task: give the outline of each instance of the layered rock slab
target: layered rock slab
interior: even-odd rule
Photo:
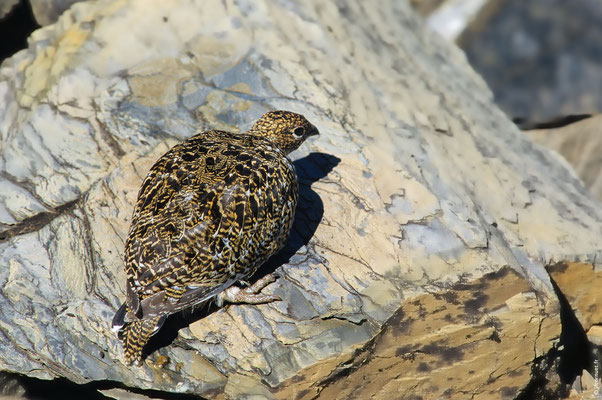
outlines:
[[[391,370],[410,367],[409,354],[421,360],[408,370],[447,366],[452,359],[481,368],[472,380],[425,386],[418,375],[397,378],[401,389],[432,397],[439,393],[516,395],[529,383],[530,362],[550,350],[560,333],[558,304],[544,265],[563,260],[600,261],[602,213],[574,175],[550,153],[527,141],[493,104],[490,93],[459,52],[425,29],[406,4],[392,1],[374,9],[361,2],[337,4],[313,2],[292,6],[270,1],[145,3],[106,0],[77,3],[54,24],[33,33],[29,48],[6,61],[0,69],[1,116],[0,264],[9,266],[0,271],[1,369],[46,378],[62,376],[77,382],[110,380],[141,388],[233,398],[249,395],[286,398],[291,380],[304,385],[295,395],[336,387],[340,371],[363,357],[360,350],[373,343],[397,349],[390,357]],[[200,310],[203,317],[173,317],[164,329],[169,340],[157,342],[142,369],[123,365],[120,344],[110,329],[110,317],[126,296],[121,254],[137,189],[150,165],[173,144],[202,128],[245,130],[260,114],[275,107],[303,113],[323,134],[293,154],[301,183],[299,212],[286,250],[270,264],[282,277],[268,288],[284,300],[267,305],[227,307],[219,310]],[[408,329],[388,334],[401,309]],[[517,357],[507,354],[507,346],[530,350]],[[477,283],[501,275],[499,285]],[[505,380],[512,370],[518,371],[511,386]]]
[[[473,282],[456,284],[449,291],[420,295],[405,303],[383,326],[379,334],[351,356],[338,362],[332,372],[323,379],[307,379],[318,367],[310,367],[281,387],[277,394],[279,398],[313,399],[348,398],[412,398],[418,396],[425,398],[515,398],[524,388],[516,383],[530,379],[533,360],[542,356],[556,338],[556,320],[543,314],[537,319],[533,317],[541,308],[536,295],[519,275],[508,266],[495,273],[488,274]],[[523,347],[525,337],[536,337],[533,348],[528,350]],[[415,318],[422,315],[426,318]]]

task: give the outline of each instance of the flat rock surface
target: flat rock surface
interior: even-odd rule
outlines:
[[[462,53],[427,30],[405,2],[389,1],[376,8],[359,1],[339,5],[315,1],[294,5],[273,1],[205,2],[165,1],[149,7],[147,1],[102,0],[75,4],[53,24],[34,32],[28,49],[5,61],[0,68],[0,266],[0,369],[46,379],[61,376],[79,383],[107,380],[133,387],[198,394],[208,398],[237,398],[248,395],[277,399],[346,392],[345,379],[370,376],[363,393],[424,393],[426,398],[447,395],[512,398],[529,384],[534,360],[546,355],[556,344],[561,330],[557,300],[545,266],[559,261],[599,262],[602,258],[602,210],[559,157],[527,140],[493,103],[490,91],[468,65]],[[322,133],[293,154],[300,181],[300,202],[289,244],[263,271],[275,270],[282,277],[266,289],[284,300],[261,306],[206,307],[170,319],[150,347],[152,352],[141,369],[123,365],[120,343],[110,329],[111,317],[125,297],[125,277],[121,256],[138,187],[151,164],[176,142],[208,127],[243,132],[268,109],[287,109],[304,114]],[[377,373],[380,368],[405,371],[387,385]],[[476,371],[470,379],[456,364]]]

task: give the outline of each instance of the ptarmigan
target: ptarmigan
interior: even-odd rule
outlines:
[[[124,259],[127,278],[127,298],[113,319],[113,330],[118,332],[123,344],[126,363],[141,363],[143,347],[169,314],[216,298],[219,306],[225,301],[256,304],[280,300],[278,296],[261,294],[261,289],[276,279],[271,273],[245,289],[234,285],[252,276],[261,264],[284,246],[293,221],[298,195],[298,186],[295,169],[287,154],[299,147],[308,136],[318,135],[318,130],[301,115],[286,111],[273,111],[265,114],[244,135],[213,130],[200,133],[173,147],[154,164],[140,188],[125,248]]]

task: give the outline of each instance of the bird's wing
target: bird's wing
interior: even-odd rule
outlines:
[[[189,287],[178,299],[166,296],[166,291],[161,291],[142,300],[140,307],[140,318],[150,318],[166,314],[171,314],[208,301],[233,284],[235,280],[229,280],[219,285],[209,285]]]
[[[243,233],[243,224],[256,216],[249,211],[245,213],[241,205],[246,192],[244,185],[236,185],[227,187],[222,183],[214,185],[203,193],[203,201],[205,213],[199,208],[187,209],[188,201],[183,201],[181,196],[177,195],[164,208],[166,222],[161,220],[147,229],[145,238],[139,240],[147,243],[139,245],[133,243],[140,252],[138,258],[145,268],[140,270],[135,280],[127,284],[131,286],[131,296],[136,296],[140,302],[139,317],[145,318],[168,313],[173,313],[192,305],[205,302],[240,279],[226,268],[236,262],[232,258],[237,256],[233,250],[247,234],[253,235],[252,231],[257,228],[251,225]],[[176,230],[168,236],[161,227],[165,224],[172,224],[173,219],[180,221],[181,225],[176,224]],[[197,223],[189,228],[182,222],[189,219]],[[134,304],[137,299],[130,299]]]
[[[190,231],[190,236],[211,230],[211,211],[225,185],[226,172],[230,167],[217,159],[216,155],[221,149],[218,143],[212,143],[210,134],[206,137],[198,135],[175,146],[158,160],[149,171],[140,189],[132,218],[132,225],[125,245],[124,260],[128,279],[132,281],[139,280],[139,276],[148,270],[162,264],[172,257],[172,242],[187,231]]]
[[[212,216],[212,210],[219,201],[223,188],[223,184],[215,184],[201,192],[191,194],[177,193],[162,207],[159,213],[146,220],[139,219],[137,224],[131,228],[135,232],[144,232],[133,236],[126,248],[126,254],[132,262],[130,267],[138,292],[168,283],[165,279],[173,280],[172,284],[179,282],[184,282],[187,266],[196,258],[202,257],[211,251],[209,244],[210,238],[217,230],[218,222]],[[175,276],[175,272],[183,276]]]

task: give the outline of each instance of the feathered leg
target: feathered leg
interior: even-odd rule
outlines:
[[[246,288],[242,289],[236,286],[231,286],[219,294],[216,301],[217,305],[221,307],[224,303],[226,301],[233,303],[262,304],[281,300],[280,296],[274,295],[261,294],[260,291],[265,287],[276,280],[277,276],[274,274],[269,274],[258,280],[258,281]]]
[[[125,360],[128,365],[134,363],[139,366],[142,360],[142,352],[144,345],[148,342],[156,327],[159,323],[162,317],[158,316],[153,318],[145,319],[138,319],[126,324],[122,329],[120,337],[122,341],[124,350]]]

